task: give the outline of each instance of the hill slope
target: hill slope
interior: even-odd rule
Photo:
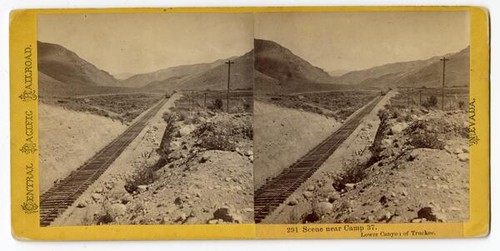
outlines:
[[[57,44],[46,43],[38,41],[38,71],[48,76],[69,86],[73,86],[77,85],[82,86],[91,86],[95,85],[106,86],[114,86],[118,85],[118,81],[111,75],[107,72],[99,69],[92,64],[81,58],[75,53]]]
[[[418,60],[414,61],[393,63],[375,67],[364,70],[350,72],[336,78],[339,83],[361,87],[376,87],[381,88],[403,86],[415,86],[440,87],[442,78],[442,63],[440,60],[443,56],[429,58],[425,60]],[[450,59],[446,64],[446,86],[467,86],[469,83],[469,46],[460,52],[443,55]]]
[[[181,89],[190,90],[204,90],[208,89],[213,90],[222,90],[227,88],[227,74],[228,68],[225,63],[227,59],[222,60],[218,60],[212,63],[177,67],[165,69],[170,72],[169,77],[161,80],[148,83],[144,88],[148,89],[163,90],[177,90]],[[229,58],[235,63],[231,65],[231,89],[253,89],[253,51],[251,51],[242,56]],[[166,74],[162,76],[167,76]]]
[[[445,72],[446,76],[446,86],[469,86],[470,64],[470,60],[469,47],[468,47],[459,52],[446,57],[450,60],[446,62],[446,68]],[[416,71],[406,75],[396,81],[394,86],[412,86],[441,87],[442,83],[442,70],[443,64],[439,59],[430,64]]]
[[[189,65],[184,65],[171,67],[153,72],[141,74],[134,75],[120,82],[120,84],[125,87],[146,87],[148,84],[157,83],[153,86],[161,85],[161,82],[168,80],[169,83],[179,83],[184,81],[190,77],[195,74],[209,70],[221,64],[223,64],[224,60],[219,60],[209,63],[204,63]]]
[[[256,70],[266,75],[282,82],[292,81],[318,83],[327,83],[333,81],[330,75],[322,69],[314,66],[305,60],[295,55],[291,51],[272,41],[257,39],[254,40],[255,52],[255,70]]]

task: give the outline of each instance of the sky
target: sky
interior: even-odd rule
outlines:
[[[76,14],[42,15],[38,16],[38,40],[61,45],[103,70],[115,75],[125,73],[133,74],[150,72],[174,66],[190,64],[210,62],[221,59],[242,55],[253,49],[253,15],[243,13],[236,14],[218,13],[156,13],[154,14],[90,14],[84,15]]]
[[[275,41],[311,63],[328,71],[339,70],[359,70],[389,63],[424,59],[462,50],[469,45],[469,17],[468,12],[343,12],[331,13],[320,12],[316,13],[256,13],[254,30],[256,38]]]

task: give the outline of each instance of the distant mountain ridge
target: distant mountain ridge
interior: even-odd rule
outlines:
[[[209,63],[176,66],[149,73],[139,74],[121,80],[102,70],[80,57],[75,53],[57,44],[38,42],[38,62],[40,94],[69,94],[74,95],[82,93],[121,91],[125,92],[144,91],[195,90],[225,90],[227,86],[227,60],[235,61],[231,68],[231,89],[252,89],[255,83],[256,91],[287,92],[321,91],[336,89],[369,88],[382,88],[404,86],[416,86],[437,87],[441,86],[442,64],[440,55],[428,59],[394,63],[373,67],[365,70],[353,71],[337,76],[332,76],[321,68],[315,66],[298,56],[288,49],[272,41],[254,39],[254,50],[243,55],[214,61]],[[446,86],[469,86],[470,49],[468,47],[458,52],[445,55],[449,60],[446,64]]]
[[[226,59],[221,59],[208,63],[176,66],[148,73],[134,75],[124,79],[118,79],[87,61],[81,58],[75,53],[70,50],[59,45],[38,41],[38,68],[41,76],[39,82],[42,92],[48,96],[52,93],[57,94],[77,95],[79,93],[97,92],[103,90],[122,90],[128,92],[138,89],[145,91],[161,91],[185,89],[196,90],[203,90],[208,89],[215,90],[227,88],[227,66],[224,62],[231,60],[235,62],[231,68],[231,89],[253,89],[253,50],[241,56],[237,56]],[[121,76],[131,75],[126,73]],[[106,89],[99,87],[111,87]],[[72,88],[76,91],[68,91]]]
[[[147,84],[144,88],[162,90],[177,90],[181,89],[192,90],[204,90],[208,89],[213,90],[225,90],[227,87],[227,82],[228,66],[224,63],[228,60],[235,62],[231,66],[231,78],[230,89],[253,89],[253,50],[242,56],[219,60],[206,64],[199,64],[175,67],[166,69],[165,71],[171,70],[176,74],[170,74],[168,78],[151,82]]]
[[[470,57],[469,53],[470,47],[466,48],[456,53],[451,53],[444,55],[432,57],[428,59],[394,63],[378,66],[363,70],[349,72],[336,78],[336,82],[340,84],[352,85],[359,87],[373,87],[382,88],[404,86],[410,86],[419,87],[423,86],[430,87],[440,87],[442,79],[442,62],[440,59],[445,56],[450,60],[446,62],[446,80],[447,86],[469,86]]]

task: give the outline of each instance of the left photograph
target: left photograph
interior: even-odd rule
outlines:
[[[145,13],[141,14],[59,14],[38,16],[38,94],[40,209],[40,226],[189,224],[232,224],[253,223],[253,74],[254,56],[253,17],[251,13]]]

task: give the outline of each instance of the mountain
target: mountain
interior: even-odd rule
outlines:
[[[468,47],[459,52],[445,56],[450,60],[446,62],[445,77],[445,83],[447,87],[456,86],[469,86],[470,76],[470,48]],[[443,63],[438,58],[430,64],[406,75],[396,80],[393,86],[409,86],[441,87],[442,83],[442,77]]]
[[[213,90],[225,90],[227,87],[227,76],[228,66],[224,63],[228,60],[235,62],[231,66],[231,89],[253,89],[253,50],[241,56],[222,60],[218,60],[208,64],[200,64],[169,68],[163,71],[164,73],[169,72],[169,74],[162,75],[162,77],[168,76],[168,78],[151,82],[144,86],[144,88],[164,91],[167,90],[178,90],[182,89],[187,90],[204,90],[208,89]]]
[[[219,90],[227,88],[228,65],[224,63],[201,74],[195,76],[182,83],[182,88],[187,89],[204,89]],[[253,89],[253,78],[254,52],[253,50],[233,60],[234,64],[231,65],[230,78],[230,88],[234,90],[237,89]]]
[[[86,95],[104,94],[111,93],[128,93],[141,92],[141,89],[133,88],[127,88],[112,86],[85,85],[73,85],[61,82],[41,72],[38,73],[39,92],[39,96],[42,100],[43,98],[56,97],[68,97]]]
[[[336,78],[337,83],[361,87],[374,87],[381,88],[403,86],[415,86],[440,87],[442,79],[442,56],[429,58],[425,60],[419,60],[404,62],[393,63],[375,67],[364,70],[350,72]],[[467,86],[469,83],[469,46],[459,52],[443,55],[450,59],[446,64],[446,80],[447,86]]]
[[[81,58],[75,53],[59,45],[38,41],[38,70],[47,76],[62,83],[68,87],[66,88],[71,88],[74,86],[117,86],[119,81],[107,72],[99,69],[95,66],[87,61]],[[44,83],[42,80],[42,86]]]
[[[389,76],[412,71],[419,69],[426,66],[439,59],[436,57],[426,60],[419,60],[406,62],[402,62],[392,63],[374,67],[368,69],[348,72],[336,78],[338,82],[343,84],[352,85],[358,84],[368,79],[375,79],[379,78],[383,76]]]
[[[333,71],[328,71],[328,74],[333,77],[336,77],[341,76],[351,71],[347,70],[331,70]]]
[[[209,63],[204,63],[189,65],[183,65],[179,66],[171,67],[148,73],[134,75],[122,81],[121,80],[121,85],[127,87],[146,87],[148,84],[157,83],[153,86],[160,86],[162,82],[174,83],[175,84],[180,83],[184,81],[193,75],[202,72],[204,72],[224,63],[224,60],[219,60]]]
[[[135,75],[136,75],[136,74],[125,72],[121,73],[113,74],[114,77],[119,80],[124,80],[129,78]]]
[[[331,76],[321,68],[314,66],[305,60],[294,54],[288,49],[272,41],[258,39],[254,39],[255,57],[255,70],[283,83],[290,82],[322,83],[328,83],[332,81]]]

